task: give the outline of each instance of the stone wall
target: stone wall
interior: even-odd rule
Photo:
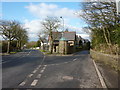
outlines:
[[[95,61],[105,63],[103,64],[108,65],[113,68],[117,70],[120,70],[120,66],[117,65],[119,65],[118,62],[119,64],[118,60],[120,60],[118,57],[118,55],[113,55],[105,54],[95,51],[91,49],[90,51],[90,55]]]
[[[59,48],[58,46],[59,50],[59,53],[62,54],[70,54],[75,52],[76,50],[75,45],[71,46],[70,45],[67,41],[60,41],[59,44]]]
[[[68,44],[67,46],[67,41],[59,41],[59,53],[62,54],[67,54]]]

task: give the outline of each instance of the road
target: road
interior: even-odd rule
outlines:
[[[77,53],[73,55],[59,56],[46,56],[37,50],[25,50],[22,52],[20,52],[16,54],[5,56],[3,56],[2,60],[2,84],[3,88],[101,88],[101,83],[100,85],[99,79],[96,73],[92,60],[91,60],[89,55],[89,51],[84,51]]]

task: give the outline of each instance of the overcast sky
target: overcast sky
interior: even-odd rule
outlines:
[[[41,29],[40,21],[41,22],[43,20],[48,16],[55,16],[59,18],[61,15],[64,19],[64,24],[65,28],[67,28],[71,31],[77,31],[75,32],[83,37],[83,38],[88,39],[89,39],[89,36],[82,28],[88,25],[80,18],[79,19],[77,12],[82,13],[81,10],[81,3],[79,2],[55,2],[57,3],[49,2],[43,3],[34,2],[36,3],[26,2],[5,2],[3,3],[2,4],[2,19],[9,20],[15,20],[19,21],[23,24],[25,28],[29,28],[27,30],[29,33],[29,40],[32,41],[37,41],[38,39],[37,35]],[[60,18],[61,22],[62,24],[62,21]]]

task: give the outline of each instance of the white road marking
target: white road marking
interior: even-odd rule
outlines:
[[[36,70],[35,70],[31,73],[36,73],[38,71]]]
[[[38,74],[36,78],[40,78],[41,76],[41,74]]]
[[[26,83],[26,81],[23,81],[23,82],[18,85],[20,86],[24,86]]]
[[[29,76],[28,74],[28,77],[32,77],[33,75],[34,74],[30,74]]]
[[[45,70],[41,70],[40,73],[43,73],[44,71]]]
[[[107,88],[107,87],[103,78],[99,70],[98,69],[96,64],[94,60],[92,60],[95,67],[95,69],[97,73],[101,84],[103,88]]]
[[[63,63],[67,63],[69,62],[65,62]]]
[[[43,69],[44,71],[46,67],[43,67]]]
[[[38,70],[40,68],[38,67],[35,69]]]
[[[47,65],[44,65],[45,68]]]
[[[10,62],[11,60],[7,61],[5,61],[0,64]]]
[[[42,65],[37,66],[40,68],[41,66]]]
[[[76,61],[78,59],[73,59],[73,61]]]
[[[73,80],[73,77],[71,76],[63,76],[62,79],[65,80]]]
[[[73,61],[67,61],[69,62],[65,62],[57,64],[49,64],[49,66],[53,65],[57,65],[66,64],[71,62]]]
[[[35,86],[37,84],[38,80],[36,79],[32,82],[31,86]]]

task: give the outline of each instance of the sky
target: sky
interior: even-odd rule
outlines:
[[[88,39],[89,39],[89,34],[84,31],[83,28],[83,27],[87,26],[87,25],[84,20],[79,17],[78,16],[78,12],[81,13],[82,13],[81,8],[81,3],[79,2],[44,2],[46,3],[42,2],[3,2],[2,5],[2,13],[0,15],[2,15],[2,19],[5,20],[15,20],[21,22],[21,24],[25,27],[23,28],[27,28],[28,33],[29,37],[29,41],[37,41],[38,39],[37,34],[42,30],[41,27],[41,21],[42,21],[48,16],[54,16],[59,18],[62,16],[64,20],[64,29],[68,28],[70,32],[71,31],[77,31],[75,32],[83,38]],[[63,23],[62,18],[61,20],[60,18],[61,23],[62,25]],[[61,31],[60,29],[59,31]]]

